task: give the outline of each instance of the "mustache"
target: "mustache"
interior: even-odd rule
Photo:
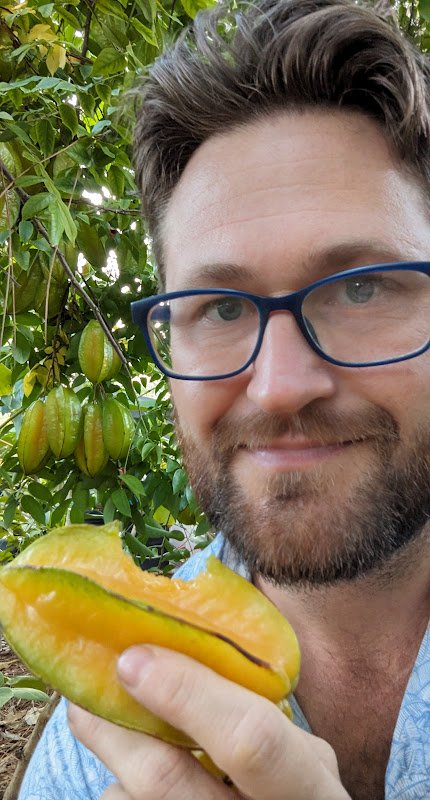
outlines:
[[[257,410],[241,418],[232,418],[228,414],[218,420],[213,427],[212,446],[212,455],[222,462],[240,448],[254,449],[260,447],[270,447],[274,440],[282,436],[288,436],[292,438],[304,437],[319,445],[346,443],[371,439],[377,449],[385,453],[393,448],[399,441],[399,430],[396,422],[389,412],[379,407],[352,412],[329,410],[309,405],[294,415],[272,414]]]

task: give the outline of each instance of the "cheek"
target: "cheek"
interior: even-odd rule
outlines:
[[[214,424],[232,408],[241,392],[243,383],[241,376],[220,381],[188,381],[170,380],[170,391],[177,418],[184,434],[191,436],[195,439],[203,439],[211,434]]]
[[[360,394],[365,397],[367,401],[382,408],[391,414],[399,426],[401,435],[416,434],[417,428],[430,424],[430,352],[418,358],[396,364],[363,370],[363,375],[360,381],[361,387]]]

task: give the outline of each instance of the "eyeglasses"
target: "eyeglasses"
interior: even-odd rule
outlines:
[[[170,292],[131,303],[133,321],[141,328],[154,361],[166,376],[186,380],[211,380],[231,377],[245,370],[257,358],[269,316],[273,312],[286,311],[292,314],[303,336],[312,349],[326,361],[343,367],[367,367],[393,363],[418,356],[430,348],[430,262],[406,262],[373,265],[344,271],[318,281],[296,292],[280,297],[268,297],[235,290],[212,288]]]

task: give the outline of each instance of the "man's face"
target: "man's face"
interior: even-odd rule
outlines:
[[[341,368],[324,361],[310,349],[289,312],[276,312],[270,317],[259,356],[245,372],[232,378],[206,382],[171,380],[180,442],[192,484],[214,527],[225,532],[253,570],[281,585],[296,582],[328,583],[361,574],[381,564],[422,529],[429,508],[430,394],[430,353],[398,364],[366,368]],[[164,227],[167,291],[207,287],[233,288],[270,296],[289,294],[327,275],[349,268],[391,261],[426,260],[430,254],[430,224],[421,193],[396,162],[375,123],[358,114],[320,112],[275,117],[209,140],[193,155],[170,201]]]

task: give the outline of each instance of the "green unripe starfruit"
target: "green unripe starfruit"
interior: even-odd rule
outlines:
[[[39,399],[34,402],[25,412],[17,443],[17,450],[18,458],[21,468],[25,474],[32,474],[37,472],[43,468],[51,456],[51,452],[47,433],[46,412],[45,403]]]
[[[102,328],[97,320],[91,320],[87,325],[82,333],[78,350],[78,357],[80,366],[87,379],[95,384],[113,377],[119,370],[121,366],[121,359],[108,340]]]
[[[50,447],[57,459],[68,457],[74,453],[80,441],[83,431],[83,413],[79,399],[73,390],[60,385],[49,392],[46,399],[46,412],[47,434]]]
[[[114,398],[108,398],[102,403],[103,426],[103,436],[106,449],[110,457],[115,460],[121,460],[125,458],[133,441],[135,430],[135,424],[132,416],[129,410]]]
[[[106,466],[109,456],[104,444],[103,435],[102,407],[96,403],[91,403],[83,408],[83,433],[75,451],[75,459],[78,466],[82,472],[90,477],[95,477]]]

